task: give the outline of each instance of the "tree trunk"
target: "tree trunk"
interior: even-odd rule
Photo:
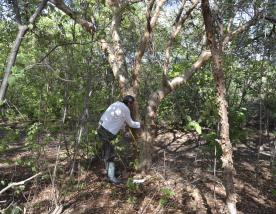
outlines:
[[[218,112],[220,121],[219,124],[220,126],[219,141],[218,141],[222,149],[222,156],[221,158],[224,170],[224,183],[226,191],[226,202],[229,213],[233,214],[237,214],[236,207],[236,197],[233,178],[234,173],[234,169],[232,155],[233,151],[229,136],[228,107],[227,102],[225,98],[225,91],[224,74],[222,66],[222,47],[219,41],[217,41],[215,34],[216,34],[215,30],[214,21],[211,12],[208,0],[202,0],[202,12],[204,20],[205,28],[208,41],[210,48],[211,46],[212,60],[212,66],[213,74],[216,84],[216,97],[218,108]]]
[[[216,84],[216,98],[218,106],[218,110],[220,122],[219,121],[220,126],[219,141],[223,153],[221,158],[222,160],[224,171],[224,183],[226,191],[226,201],[228,209],[230,213],[236,213],[236,198],[233,178],[234,172],[233,160],[232,155],[233,151],[229,136],[228,108],[227,110],[228,105],[225,96],[224,74],[222,69],[220,53],[217,51],[212,52],[212,58],[213,66],[212,64],[213,74]]]
[[[163,88],[151,94],[149,99],[146,111],[145,119],[144,123],[145,125],[140,137],[141,142],[140,143],[140,159],[139,164],[140,162],[139,168],[143,171],[147,171],[150,167],[152,163],[152,147],[153,141],[155,137],[156,125],[155,120],[156,122],[156,117],[157,113],[156,112],[159,105],[162,100],[167,94],[171,92],[171,90],[172,89],[163,87]]]
[[[12,71],[12,68],[16,60],[17,54],[19,50],[20,46],[25,35],[29,29],[28,25],[32,25],[36,20],[38,16],[39,16],[46,5],[48,1],[49,0],[43,0],[40,4],[36,11],[34,13],[30,18],[28,24],[24,25],[21,25],[21,21],[19,21],[18,25],[19,31],[17,35],[16,39],[11,50],[7,63],[7,68],[6,66],[4,77],[1,85],[0,92],[0,103],[3,102],[6,91],[8,84],[8,79]],[[17,20],[20,20],[19,12],[17,11],[15,11],[17,18]],[[18,9],[18,5],[14,5],[16,6],[14,7]]]
[[[7,63],[7,68],[6,66],[4,77],[1,85],[0,92],[0,102],[3,101],[8,84],[8,79],[12,71],[12,68],[16,60],[17,54],[22,41],[28,29],[28,26],[24,25],[23,26],[19,25],[19,31],[17,35],[16,39],[11,50]]]

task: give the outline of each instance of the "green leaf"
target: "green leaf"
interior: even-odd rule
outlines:
[[[161,198],[159,202],[162,206],[165,206],[168,202],[168,200],[166,199]]]
[[[16,77],[13,75],[11,75],[8,79],[8,83],[11,87],[12,86],[14,85],[16,81]]]
[[[34,172],[36,172],[36,167],[34,166],[30,169]]]
[[[187,129],[194,130],[199,134],[202,134],[202,129],[198,122],[194,121],[190,121],[187,126],[189,128]]]
[[[33,28],[33,24],[29,24],[28,27],[31,31]]]
[[[161,191],[161,197],[159,201],[159,203],[163,206],[165,206],[169,201],[175,194],[174,191],[169,188],[165,187],[166,188],[161,188],[160,193]]]

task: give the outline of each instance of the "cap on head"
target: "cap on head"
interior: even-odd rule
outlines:
[[[133,96],[129,95],[125,96],[123,99],[123,103],[127,105],[134,102],[135,100]]]

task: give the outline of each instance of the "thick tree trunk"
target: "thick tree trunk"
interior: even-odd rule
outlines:
[[[212,67],[213,71],[213,75],[216,82],[216,98],[218,106],[218,111],[220,120],[219,124],[220,124],[219,144],[220,144],[223,153],[221,158],[224,170],[224,183],[226,191],[226,202],[229,212],[232,214],[236,213],[236,197],[233,178],[234,176],[233,155],[233,151],[229,136],[228,108],[227,110],[228,105],[225,96],[224,74],[222,69],[220,52],[214,50],[212,57],[212,61],[213,63]]]
[[[212,66],[213,74],[216,84],[216,98],[218,107],[218,111],[220,123],[219,143],[222,149],[222,157],[221,157],[224,170],[224,183],[226,191],[226,202],[228,209],[229,213],[236,214],[236,197],[233,178],[234,172],[233,160],[232,155],[233,151],[229,136],[229,128],[227,102],[225,98],[225,91],[224,74],[222,66],[222,48],[216,38],[215,34],[215,30],[214,21],[211,12],[208,0],[202,0],[202,10],[204,21],[207,38],[209,44],[211,48],[212,58]]]
[[[140,145],[140,157],[139,163],[140,163],[139,167],[142,171],[146,171],[151,167],[152,163],[152,147],[153,141],[155,137],[156,123],[156,112],[159,105],[162,100],[167,94],[171,92],[171,89],[167,87],[168,88],[164,87],[162,89],[155,91],[157,92],[152,93],[149,99],[146,112],[144,124],[144,128],[141,134],[140,139],[141,140]]]

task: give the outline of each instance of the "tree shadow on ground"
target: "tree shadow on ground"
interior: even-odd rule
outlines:
[[[80,158],[76,159],[75,182],[71,184],[66,183],[67,181],[68,171],[70,171],[71,163],[67,161],[65,165],[58,166],[64,171],[57,173],[64,176],[58,178],[60,183],[65,183],[67,193],[63,193],[60,202],[64,207],[64,214],[69,213],[115,213],[121,211],[125,213],[173,213],[225,213],[225,191],[222,185],[223,174],[219,164],[216,170],[216,177],[213,171],[214,157],[207,148],[204,142],[199,141],[195,134],[181,132],[174,130],[172,132],[164,130],[159,132],[159,135],[156,139],[154,155],[154,164],[149,174],[149,178],[136,190],[127,185],[114,186],[106,181],[104,169],[104,164],[99,157],[87,160]],[[268,169],[268,158],[261,156],[262,163],[260,173],[261,183],[256,183],[255,174],[256,152],[256,140],[251,142],[235,145],[234,157],[236,172],[235,180],[236,188],[239,198],[237,205],[238,211],[244,213],[273,213],[275,209],[275,198],[269,190],[273,188],[273,184]],[[126,167],[130,174],[129,176],[134,174],[133,168],[130,164],[136,157],[136,153],[128,151],[126,157],[123,161],[117,160],[117,165],[122,172]],[[169,198],[166,206],[160,206],[160,199],[165,196],[159,190],[163,188],[169,188],[176,194],[171,198]],[[54,153],[46,158],[48,163],[55,163],[56,154],[56,149],[57,143],[49,144],[50,153]],[[29,168],[22,168],[22,173],[16,172],[16,182],[32,174]],[[41,213],[43,209],[51,199],[47,200],[42,200],[36,204],[33,213]],[[8,179],[12,174],[13,168],[7,168],[6,174]],[[44,188],[50,187],[50,180],[44,182]],[[13,198],[12,191],[7,197]],[[31,187],[31,183],[27,187],[27,191]],[[62,186],[59,186],[60,190],[64,190]],[[218,157],[216,162],[220,163]],[[2,174],[4,168],[0,169]],[[19,149],[15,152],[22,152]],[[264,175],[265,171],[269,174]],[[135,148],[127,148],[131,150]]]
[[[193,183],[192,187],[200,190],[200,194],[204,204],[207,209],[206,213],[219,213],[223,210],[218,211],[214,205],[214,201],[210,195],[213,191],[209,183],[213,184],[218,181],[212,179],[208,181],[208,176],[213,174],[210,162],[203,161],[206,159],[202,153],[202,146],[199,147],[192,138],[184,142],[170,141],[165,142],[165,145],[162,145],[161,149],[156,148],[159,153],[166,152],[167,156],[157,155],[156,154],[155,161],[159,162],[159,166],[164,165],[164,158],[166,159],[168,170],[178,174],[181,177],[185,178],[188,183]],[[268,190],[273,188],[273,184],[270,179],[262,178],[262,185],[255,189],[259,191],[258,195],[263,198],[263,201],[254,198],[254,195],[250,194],[248,189],[239,187],[240,184],[236,182],[237,193],[240,199],[237,204],[238,210],[244,213],[272,213],[275,209],[275,197]],[[255,172],[254,167],[256,160],[256,146],[250,142],[249,144],[245,143],[242,149],[236,149],[234,157],[235,166],[238,174],[235,176],[244,186],[248,185],[254,187],[258,186],[254,177]],[[224,204],[225,191],[223,187],[219,189],[223,194],[216,193],[216,199],[222,207]],[[262,161],[267,163],[260,166],[264,173],[268,166],[268,158],[263,156]],[[190,173],[196,168],[200,169],[201,173],[195,175],[187,176],[187,172]],[[217,180],[222,184],[222,173],[217,173]],[[196,164],[195,163],[195,157],[204,160]],[[247,170],[248,164],[253,165],[253,170]],[[167,180],[172,179],[168,174],[166,177]],[[192,181],[198,179],[203,182],[194,182]],[[160,141],[156,143],[157,148],[160,142]],[[256,144],[256,140],[252,142]],[[209,166],[210,170],[207,170]],[[175,144],[174,147],[171,145]],[[192,153],[188,152],[192,151]]]

